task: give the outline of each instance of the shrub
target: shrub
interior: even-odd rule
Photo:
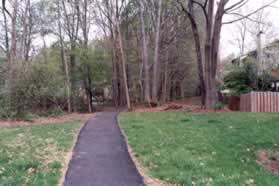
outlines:
[[[224,88],[232,90],[232,94],[235,95],[237,95],[249,92],[252,90],[253,90],[252,85],[252,83],[248,75],[245,70],[241,69],[235,69],[227,75],[224,79]]]
[[[214,106],[214,110],[221,110],[225,108],[225,105],[221,102],[217,102]]]
[[[60,61],[49,57],[46,63],[40,56],[32,61],[27,62],[17,61],[14,66],[13,73],[13,79],[8,84],[6,81],[5,75],[0,77],[0,117],[9,118],[19,118],[28,120],[36,115],[41,112],[52,112],[53,110],[61,112],[66,99],[66,95],[64,85],[64,77]],[[54,54],[48,54],[51,56],[57,56]],[[4,68],[3,63],[0,69]],[[9,85],[9,88],[6,86]]]
[[[224,89],[228,89],[232,90],[231,95],[238,95],[250,92],[254,90],[257,91],[269,91],[271,87],[270,86],[273,79],[271,75],[267,72],[264,72],[262,75],[258,76],[257,72],[257,68],[255,62],[249,61],[246,60],[243,66],[238,66],[233,69],[224,79]]]
[[[65,112],[60,107],[56,107],[52,109],[49,109],[46,111],[38,113],[38,116],[44,117],[55,116],[63,115]]]

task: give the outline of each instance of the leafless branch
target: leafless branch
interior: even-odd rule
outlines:
[[[2,6],[4,10],[4,12],[5,12],[10,16],[8,17],[12,17],[11,13],[7,10],[6,5],[6,0],[2,0]]]
[[[261,21],[256,20],[250,17],[246,17],[245,19],[249,20],[249,21],[264,25],[268,26],[272,26],[269,24],[265,23]],[[241,18],[244,16],[239,13],[228,13],[231,15],[239,16]]]
[[[240,8],[247,4],[250,0],[241,0],[236,3],[225,9],[225,12],[232,11]]]
[[[273,1],[253,11],[245,15],[244,15],[241,17],[237,19],[221,23],[224,24],[230,24],[240,21],[244,19],[246,19],[260,11],[268,7],[277,1],[278,0],[273,0]]]

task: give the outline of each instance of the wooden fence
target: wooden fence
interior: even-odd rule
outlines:
[[[240,111],[243,112],[279,112],[279,93],[277,92],[252,92],[250,93],[241,95],[240,100]]]
[[[230,96],[228,99],[228,108],[233,111],[240,111],[240,96]]]

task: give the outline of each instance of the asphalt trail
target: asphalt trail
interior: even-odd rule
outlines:
[[[104,112],[99,114],[87,122],[81,132],[72,157],[65,179],[64,186],[144,186],[142,177],[139,174],[128,153],[126,144],[117,123],[117,112]]]

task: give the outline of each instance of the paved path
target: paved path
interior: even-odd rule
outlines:
[[[140,176],[131,159],[128,153],[126,145],[116,121],[117,113],[115,112],[103,112],[105,113],[100,113],[89,121],[81,131],[78,142],[74,150],[74,154],[70,164],[69,169],[66,175],[64,186],[139,186],[143,185],[142,177]]]

